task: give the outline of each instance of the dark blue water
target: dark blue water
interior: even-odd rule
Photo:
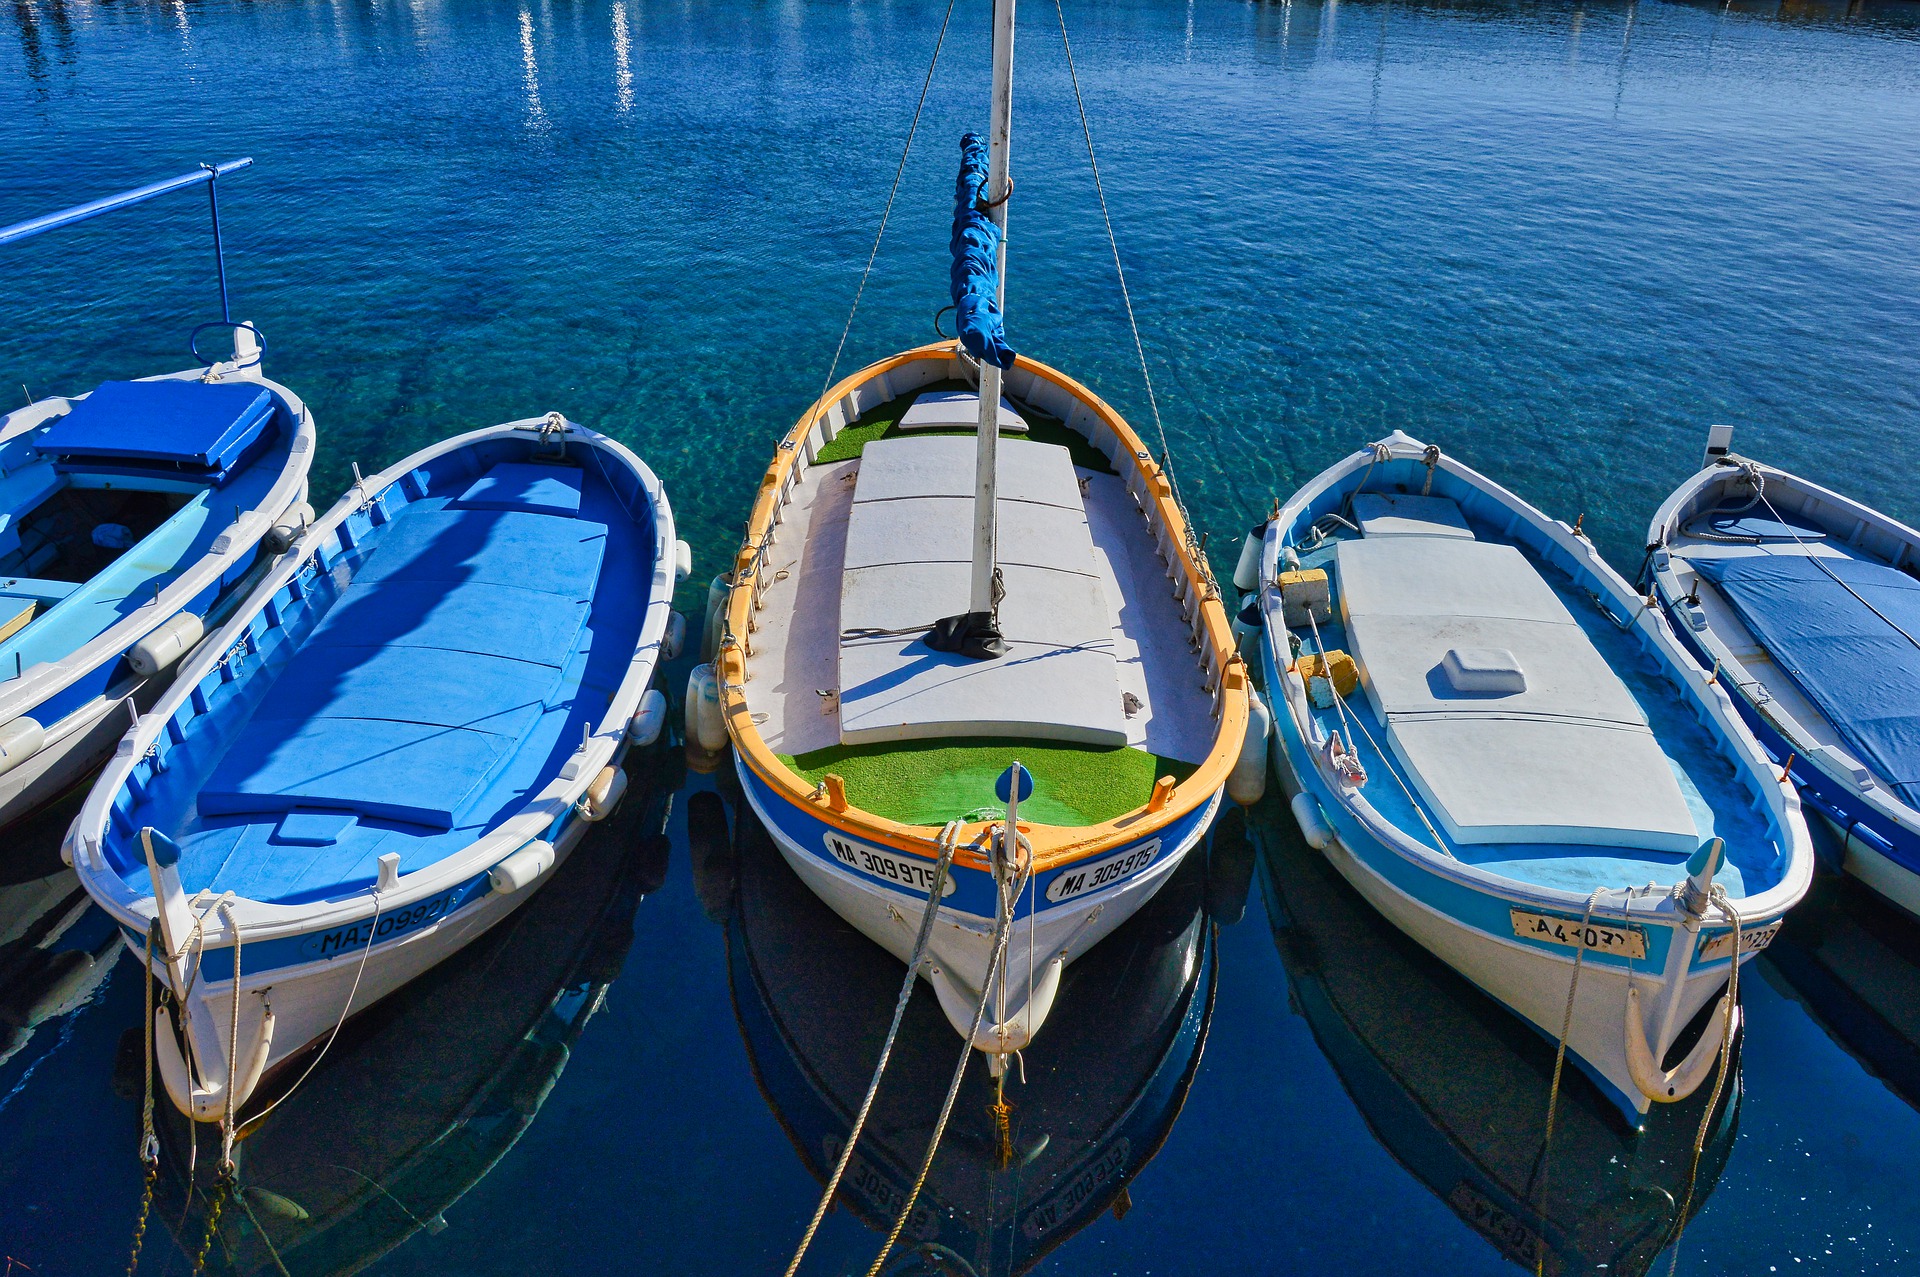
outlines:
[[[1357,444],[1397,427],[1434,441],[1588,530],[1631,572],[1653,507],[1693,466],[1708,422],[1736,423],[1736,446],[1919,520],[1920,5],[1073,4],[1067,10],[1109,197],[1183,491],[1220,557],[1267,504]],[[730,553],[772,441],[821,387],[888,188],[942,9],[931,3],[87,3],[20,0],[0,46],[0,223],[236,154],[259,163],[222,184],[234,308],[268,335],[267,370],[309,399],[321,431],[316,496],[449,432],[555,408],[633,443],[666,480],[697,561],[688,609]],[[1370,920],[1297,842],[1279,809],[1214,847],[1214,915],[1233,917],[1235,867],[1258,861],[1244,917],[1213,930],[1200,881],[1082,977],[1079,1005],[1113,1007],[1114,1029],[1037,1045],[1015,1102],[1016,1167],[997,1171],[978,1078],[970,1083],[904,1271],[1405,1273],[1551,1271],[1665,1271],[1664,1241],[1693,1180],[1682,1273],[1920,1271],[1920,952],[1911,929],[1829,882],[1743,984],[1750,1023],[1734,1094],[1692,1175],[1693,1106],[1630,1138],[1571,1083],[1542,1209],[1534,1202],[1551,1051]],[[254,1195],[209,1252],[214,1266],[301,1272],[777,1272],[812,1208],[834,1113],[856,1099],[893,977],[789,891],[749,829],[712,837],[712,780],[681,781],[669,753],[624,815],[510,933],[365,1019],[242,1156]],[[115,1073],[120,1035],[141,1018],[138,970],[49,955],[107,950],[94,917],[68,910],[46,832],[8,835],[11,923],[1,933],[0,1252],[42,1274],[119,1271],[139,1206],[137,1053]],[[183,195],[6,251],[0,384],[42,395],[182,365],[186,330],[218,313],[202,204]],[[1022,10],[1009,313],[1015,343],[1087,381],[1152,433],[1049,7]],[[842,369],[928,336],[941,300],[954,138],[984,123],[985,5],[963,0]],[[865,1272],[952,1042],[921,999],[864,1181],[827,1220],[807,1272]],[[165,1122],[166,1168],[141,1270],[187,1272],[204,1236],[205,1196],[187,1202],[185,1137]]]

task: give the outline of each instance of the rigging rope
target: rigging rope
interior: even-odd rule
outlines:
[[[867,1091],[838,1159],[813,1215],[785,1271],[784,1277],[794,1277],[827,1211],[831,1205],[868,1117],[901,1026],[906,1008],[918,979],[920,964],[930,940],[952,859],[956,851],[961,821],[951,821],[942,829],[937,842],[939,850],[921,925],[888,1031]]]
[[[946,9],[896,172],[893,178],[882,216],[851,307],[827,374],[815,402],[823,398],[832,385],[835,374],[878,252],[907,162],[937,65],[956,0],[949,0]]]
[[[1187,525],[1189,540],[1194,535],[1177,479],[1170,463],[1171,451],[1148,366],[1108,207],[1064,16],[1061,0],[1054,0],[1067,65],[1098,199],[1131,333],[1158,437],[1162,447],[1161,466],[1168,479],[1175,500]]]

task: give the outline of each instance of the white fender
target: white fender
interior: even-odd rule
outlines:
[[[535,840],[508,856],[489,871],[489,880],[492,890],[500,894],[509,894],[532,884],[552,867],[557,856],[553,844],[545,840]]]
[[[726,748],[728,738],[720,704],[718,686],[712,666],[704,664],[694,668],[689,677],[685,707],[686,737],[711,754],[717,754]]]
[[[684,540],[676,540],[673,547],[676,584],[685,581],[692,574],[692,553],[690,545]]]
[[[709,663],[716,657],[724,627],[724,617],[730,586],[726,574],[714,576],[710,583],[708,598],[703,621],[701,660]]]
[[[195,1085],[178,1043],[167,1007],[156,1008],[153,1027],[155,1042],[155,1061],[170,1099],[182,1113],[199,1122],[220,1122],[229,1108],[226,1090],[223,1084]],[[262,1075],[270,1050],[274,1028],[274,1015],[270,1003],[266,1003],[253,1043],[240,1058],[241,1083],[234,1093],[231,1106],[236,1114],[251,1095]],[[205,1077],[210,1072],[203,1068],[198,1070]]]
[[[598,773],[578,805],[581,818],[591,823],[602,820],[617,807],[627,787],[627,779],[623,770],[615,765],[608,765]]]
[[[44,745],[45,734],[41,724],[30,716],[20,716],[0,726],[0,773],[4,773],[38,753]]]
[[[1678,1102],[1690,1096],[1703,1082],[1717,1060],[1721,1044],[1728,1034],[1737,1033],[1741,1020],[1741,1010],[1732,1004],[1728,995],[1723,994],[1707,1029],[1693,1049],[1673,1070],[1660,1071],[1647,1041],[1638,988],[1629,985],[1625,1023],[1626,1051],[1629,1073],[1638,1089],[1650,1100],[1662,1103]]]
[[[1259,802],[1264,794],[1268,769],[1268,739],[1273,718],[1264,700],[1256,691],[1249,695],[1249,714],[1241,752],[1226,782],[1227,793],[1234,802],[1244,806],[1250,806]]]
[[[315,513],[310,504],[303,500],[295,503],[287,509],[263,538],[263,543],[271,553],[279,554],[284,553],[298,541],[315,518]]]
[[[677,611],[671,611],[665,631],[660,644],[659,655],[662,660],[673,660],[679,656],[684,647],[687,630],[686,618]]]
[[[1305,840],[1313,849],[1323,851],[1335,841],[1334,832],[1327,822],[1317,800],[1309,793],[1302,791],[1291,800],[1290,808]]]
[[[1244,543],[1232,578],[1235,586],[1242,591],[1252,591],[1259,585],[1259,574],[1267,524],[1263,523],[1251,529]]]
[[[649,746],[657,740],[664,726],[668,709],[668,705],[665,695],[657,689],[648,689],[642,696],[638,709],[628,725],[628,738],[631,745],[638,747]]]
[[[181,612],[161,624],[133,645],[126,654],[134,673],[144,678],[151,677],[170,667],[198,643],[205,633],[202,618],[190,612]]]

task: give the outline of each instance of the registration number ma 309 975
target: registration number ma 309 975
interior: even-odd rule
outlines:
[[[846,866],[889,881],[922,894],[931,890],[935,864],[931,861],[919,861],[896,853],[858,842],[830,832],[824,837],[825,846],[837,861]],[[952,894],[956,886],[953,875],[949,873],[942,891],[943,898]]]

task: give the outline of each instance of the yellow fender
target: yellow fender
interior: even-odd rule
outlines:
[[[1627,996],[1625,1044],[1629,1073],[1638,1089],[1650,1100],[1661,1103],[1677,1102],[1690,1096],[1706,1078],[1718,1057],[1721,1045],[1728,1035],[1737,1032],[1741,1021],[1741,1010],[1732,1004],[1729,995],[1723,994],[1706,1031],[1690,1053],[1672,1070],[1663,1072],[1659,1068],[1647,1040],[1638,988],[1630,985]]]
[[[213,1123],[221,1121],[229,1108],[226,1091],[223,1085],[202,1086],[195,1083],[181,1050],[168,1009],[160,1006],[155,1012],[153,1028],[156,1048],[155,1059],[169,1097],[178,1109],[195,1121]],[[252,1046],[241,1058],[241,1083],[232,1097],[232,1109],[236,1113],[251,1095],[262,1075],[269,1054],[274,1028],[272,1006],[267,1002]]]

